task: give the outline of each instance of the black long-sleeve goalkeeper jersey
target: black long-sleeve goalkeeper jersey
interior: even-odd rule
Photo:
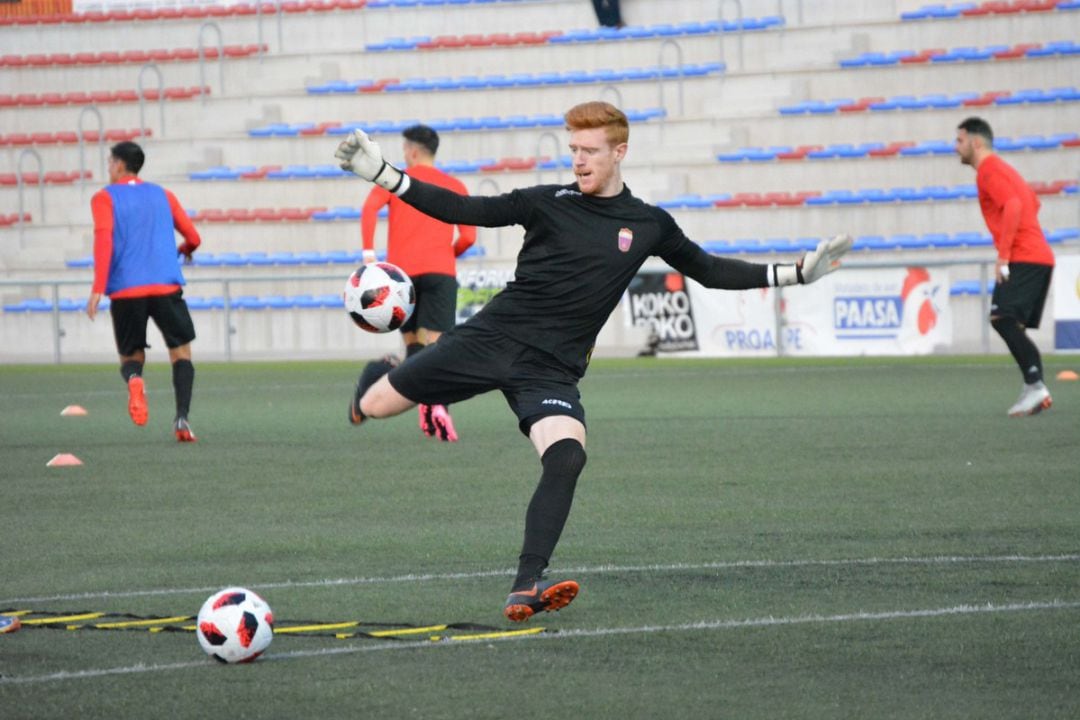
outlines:
[[[414,179],[400,198],[425,213],[445,222],[492,227],[522,225],[526,233],[517,260],[514,279],[471,320],[496,328],[517,341],[546,351],[582,376],[597,336],[638,270],[650,256],[659,256],[670,266],[710,288],[737,289],[767,287],[767,266],[711,256],[685,236],[670,214],[633,196],[627,186],[617,196],[604,198],[581,194],[576,185],[545,185],[515,190],[500,196],[462,196]]]

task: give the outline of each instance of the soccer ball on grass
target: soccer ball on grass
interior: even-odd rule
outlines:
[[[361,266],[351,274],[346,283],[343,295],[345,307],[356,325],[369,332],[384,333],[399,329],[412,314],[415,303],[415,291],[411,280],[405,272],[393,264],[380,262]]]
[[[199,643],[207,654],[224,663],[241,663],[254,661],[270,644],[273,637],[273,615],[270,607],[258,594],[244,588],[232,587],[218,591],[207,599],[198,613],[196,631]]]

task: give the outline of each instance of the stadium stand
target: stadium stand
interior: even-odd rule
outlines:
[[[627,107],[634,125],[624,173],[635,193],[668,209],[689,235],[717,253],[793,257],[815,239],[843,230],[855,235],[858,259],[968,260],[986,257],[987,242],[972,195],[973,175],[956,161],[949,133],[966,115],[985,114],[998,132],[997,148],[1029,178],[1043,202],[1042,220],[1063,252],[1080,247],[1076,224],[1080,22],[1080,2],[847,3],[742,0],[742,18],[712,2],[626,3],[627,28],[598,29],[589,4],[568,0],[315,0],[280,4],[224,4],[135,1],[77,5],[71,16],[2,18],[0,173],[0,277],[86,277],[90,261],[89,198],[101,181],[107,144],[141,137],[150,159],[144,175],[171,188],[191,211],[206,241],[189,273],[199,311],[223,309],[202,281],[230,272],[233,307],[267,316],[319,310],[320,284],[306,279],[356,263],[359,209],[368,189],[332,164],[333,146],[356,126],[375,134],[391,159],[400,159],[399,132],[421,120],[441,133],[440,166],[461,177],[472,193],[489,194],[536,182],[570,182],[560,112],[577,101],[600,97]],[[507,268],[521,245],[516,230],[483,230],[462,268],[484,271]],[[2,291],[3,313],[29,317],[50,294],[17,287]],[[270,291],[255,276],[295,272],[296,281]],[[151,65],[163,75],[147,89],[142,72]],[[957,271],[953,285],[978,274],[973,265]],[[78,300],[60,308],[74,315]]]

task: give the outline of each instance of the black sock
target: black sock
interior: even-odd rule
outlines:
[[[396,366],[396,362],[390,362],[385,357],[367,363],[360,375],[358,383],[360,387],[356,396],[355,409],[361,418],[366,418],[360,410],[359,405],[359,401],[371,386]]]
[[[552,444],[541,458],[543,470],[541,478],[528,507],[526,514],[524,540],[519,560],[518,573],[511,590],[527,589],[539,577],[546,566],[560,537],[570,511],[577,480],[586,463],[586,452],[577,440],[568,438]]]
[[[189,413],[195,372],[191,360],[181,359],[174,362],[172,366],[172,377],[176,401],[176,414],[178,418],[187,418]]]
[[[991,320],[991,325],[1004,341],[1017,364],[1023,374],[1025,383],[1030,384],[1041,381],[1043,377],[1043,371],[1040,353],[1016,319],[1009,317],[1000,317]]]
[[[406,359],[410,358],[421,351],[425,348],[425,344],[418,342],[414,342],[406,345]]]
[[[120,371],[125,383],[129,382],[132,376],[141,376],[143,369],[143,363],[135,360],[129,360],[122,363]]]

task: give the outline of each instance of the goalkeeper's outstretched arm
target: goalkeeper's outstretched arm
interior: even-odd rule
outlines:
[[[494,197],[466,196],[411,177],[383,159],[380,146],[360,129],[356,129],[340,143],[335,153],[341,168],[382,187],[424,213],[438,220],[452,224],[477,225],[487,227],[499,227],[522,223],[522,209],[513,201],[513,195],[503,195]]]
[[[771,263],[767,264],[753,263],[737,259],[713,257],[693,243],[687,243],[691,251],[668,260],[673,267],[709,288],[739,290],[813,283],[840,266],[840,258],[849,251],[853,241],[848,235],[840,235],[830,239],[822,240],[815,249],[807,253],[794,264]]]

